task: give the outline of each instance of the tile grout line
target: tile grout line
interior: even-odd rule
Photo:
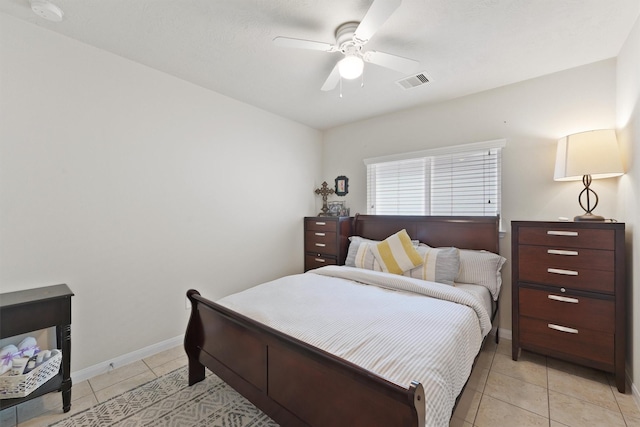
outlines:
[[[544,359],[545,363],[545,367],[546,383],[547,384],[546,389],[547,393],[548,415],[548,419],[549,427],[551,427],[551,421],[552,423],[551,415],[550,386],[549,376],[548,357],[545,356]]]

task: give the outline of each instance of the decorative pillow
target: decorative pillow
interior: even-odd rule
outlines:
[[[383,271],[395,274],[401,274],[422,264],[423,259],[414,247],[408,234],[404,228],[402,230],[390,236],[381,242],[377,244],[369,246],[375,258],[381,266]]]
[[[446,284],[449,285],[454,285],[454,280],[458,274],[460,265],[459,250],[453,247],[449,248],[431,248],[422,244],[416,248],[423,260],[423,264],[408,271],[404,272],[404,276]],[[373,245],[377,244],[377,242],[360,242],[356,253],[353,257],[355,263],[354,267],[377,271],[383,271],[370,248]]]
[[[465,283],[481,285],[486,287],[491,293],[494,300],[497,300],[500,290],[502,282],[501,269],[507,259],[493,252],[462,249],[460,251],[460,271],[455,281],[459,283]]]
[[[369,247],[376,244],[380,242],[360,242],[360,243],[354,256],[354,267],[377,271],[382,271],[382,268],[375,258],[372,251]]]
[[[345,262],[345,266],[364,268],[367,267],[361,267],[356,264],[356,256],[361,246],[367,246],[361,244],[370,242],[375,243],[379,243],[379,241],[375,241],[358,236],[349,237],[350,242]]]
[[[368,239],[358,236],[350,236],[349,238],[350,242],[345,262],[345,266],[364,268],[367,267],[360,267],[356,265],[355,259],[359,249],[362,243],[380,243],[380,241]],[[420,244],[418,240],[411,240],[413,246],[417,248],[419,244]]]
[[[456,247],[442,248],[432,248],[426,245],[420,245],[417,249],[423,261],[422,265],[405,272],[404,275],[414,278],[441,283],[453,286],[455,279],[459,273],[460,263],[460,252]]]

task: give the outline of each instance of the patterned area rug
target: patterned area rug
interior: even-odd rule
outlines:
[[[154,426],[175,426],[185,427],[190,426],[237,427],[277,427],[277,424],[215,375],[208,375],[203,381],[188,387],[188,367],[183,367],[138,387],[52,425],[58,427],[86,427],[125,426],[129,427]]]

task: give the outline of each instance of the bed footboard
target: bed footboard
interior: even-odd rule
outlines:
[[[407,389],[385,380],[366,370],[252,320],[204,298],[195,289],[186,292],[193,308],[185,336],[185,349],[189,359],[189,385],[205,379],[205,366],[281,425],[292,426],[392,426],[423,427],[425,422],[424,391],[421,384],[415,382]]]

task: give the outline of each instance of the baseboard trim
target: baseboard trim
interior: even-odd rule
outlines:
[[[78,383],[107,372],[111,370],[134,362],[180,345],[184,342],[184,334],[123,355],[110,359],[84,369],[71,373],[71,378],[74,383]]]
[[[510,330],[499,328],[494,327],[490,332],[490,336],[491,335],[495,337],[497,332],[499,337],[501,339],[513,340],[512,339],[512,331]]]
[[[640,409],[640,392],[636,386],[633,382],[632,378],[629,371],[628,366],[627,367],[626,374],[626,378],[627,382],[630,386],[632,397],[636,405],[636,407]]]
[[[510,330],[500,328],[499,330],[498,328],[499,333],[499,337],[504,339],[511,340],[512,340],[512,331]]]

